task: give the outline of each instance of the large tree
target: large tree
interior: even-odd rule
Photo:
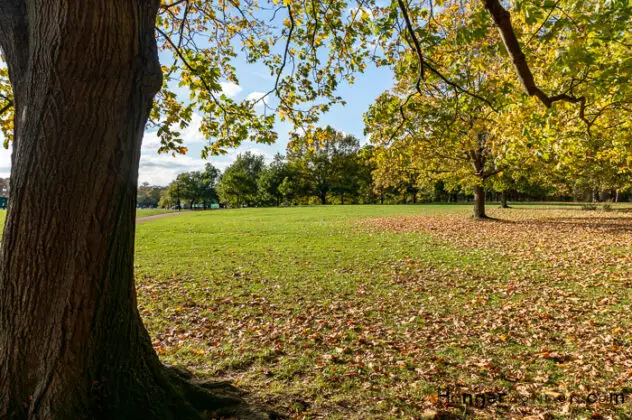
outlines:
[[[308,189],[304,192],[314,194],[324,206],[327,202],[328,194],[334,193],[340,196],[344,204],[344,194],[357,190],[359,181],[360,165],[358,156],[359,146],[359,140],[352,135],[340,131],[328,126],[323,128],[318,128],[309,133],[294,136],[287,148],[287,158],[289,164],[303,180]]]
[[[133,270],[136,192],[141,141],[150,114],[162,142],[161,151],[186,152],[177,129],[187,125],[194,111],[203,115],[203,133],[218,140],[204,150],[216,153],[245,139],[268,142],[277,138],[272,129],[276,114],[308,127],[333,102],[341,101],[332,92],[344,77],[360,67],[351,48],[358,36],[345,33],[358,22],[319,25],[320,20],[346,18],[346,4],[307,6],[284,1],[281,28],[273,27],[264,11],[259,18],[235,2],[177,1],[161,4],[159,0],[50,0],[1,0],[0,5],[0,47],[7,69],[0,65],[0,127],[14,144],[11,193],[0,256],[0,418],[197,418],[205,411],[233,400],[211,396],[161,365],[137,311]],[[238,82],[231,59],[239,41],[249,61],[262,60],[277,77],[269,95],[279,97],[275,113],[258,114],[252,101],[237,102],[221,94],[221,81]],[[331,48],[331,60],[313,61],[318,46],[336,41],[340,48]],[[170,89],[178,80],[192,90],[191,101],[183,102]],[[302,55],[292,61],[298,73],[285,68],[290,49]],[[172,61],[167,51],[164,69],[158,61],[158,47],[171,51]],[[316,105],[301,110],[295,105],[319,99]]]
[[[443,10],[435,16],[435,21],[444,35],[441,42],[426,52],[426,56],[435,63],[441,64],[442,72],[470,94],[465,94],[440,78],[415,86],[419,68],[410,65],[414,57],[413,52],[399,58],[394,89],[380,96],[365,115],[366,130],[371,136],[371,141],[378,146],[376,156],[378,164],[377,176],[383,184],[390,182],[390,186],[407,185],[417,190],[441,180],[448,189],[466,185],[474,194],[474,218],[479,219],[487,218],[485,210],[485,186],[490,178],[509,168],[508,148],[515,154],[523,142],[512,142],[512,137],[504,135],[500,109],[508,102],[509,74],[502,63],[493,58],[501,46],[495,39],[495,32],[490,28],[472,28],[469,22],[477,6],[455,2],[445,2]],[[464,47],[459,55],[444,53],[447,48],[455,49]],[[464,70],[466,62],[478,72]],[[411,96],[411,86],[416,87]]]
[[[282,155],[278,153],[274,157],[273,161],[261,171],[257,181],[258,189],[258,202],[262,205],[273,205],[280,206],[283,195],[279,189],[279,187],[285,179],[292,175],[288,167],[287,163]]]
[[[194,204],[202,204],[204,208],[210,207],[212,203],[217,202],[218,197],[216,189],[216,182],[219,177],[219,170],[209,163],[206,163],[204,171],[195,171],[182,173],[177,176],[175,180],[171,182],[167,188],[163,189],[163,193],[160,202],[163,207],[170,207],[175,206],[182,208],[182,202],[188,202],[188,206],[192,208]]]
[[[448,180],[454,185],[466,185],[475,192],[474,217],[485,218],[484,185],[501,186],[487,180],[509,168],[513,177],[541,162],[558,163],[560,156],[581,154],[587,144],[600,144],[599,154],[617,165],[626,160],[621,145],[625,144],[632,96],[628,81],[632,63],[624,51],[629,48],[630,31],[626,30],[632,9],[626,2],[606,2],[596,11],[590,2],[516,2],[509,12],[498,0],[487,0],[483,2],[444,1],[440,9],[432,10],[423,2],[408,5],[400,1],[397,6],[403,17],[404,39],[383,33],[388,47],[382,50],[380,64],[394,66],[396,81],[393,91],[380,96],[365,118],[372,141],[381,146],[377,154],[381,164],[377,172],[379,183],[391,186],[418,174]],[[377,20],[378,24],[397,20],[397,14]],[[514,68],[509,67],[504,57],[506,52],[512,57]],[[592,170],[603,166],[593,161]]]
[[[142,183],[144,184],[138,187],[137,200],[137,205],[141,207],[157,207],[160,201],[161,195],[165,190],[165,187],[148,185],[150,183]]]
[[[258,185],[258,179],[265,167],[265,160],[263,155],[258,155],[251,152],[247,152],[238,155],[234,162],[224,171],[217,185],[217,191],[221,202],[227,204],[232,207],[240,207],[244,205],[251,206],[257,204],[259,192]]]
[[[107,2],[33,1],[5,0],[0,8],[0,43],[8,65],[16,117],[11,185],[13,190],[2,240],[0,286],[0,418],[148,417],[176,416],[177,410],[193,415],[194,407],[185,400],[180,384],[159,362],[137,311],[133,275],[133,253],[136,188],[141,140],[154,96],[162,84],[154,33],[158,1],[141,0],[116,0]]]

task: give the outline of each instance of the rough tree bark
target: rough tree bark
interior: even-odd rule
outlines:
[[[162,83],[153,29],[160,0],[1,0],[0,5],[0,46],[7,60],[15,101],[15,136],[10,200],[0,254],[0,418],[48,419],[95,418],[198,418],[202,410],[236,402],[235,398],[211,397],[203,387],[192,385],[159,362],[137,310],[133,268],[136,191],[141,140],[154,95]]]
[[[483,187],[479,185],[474,187],[474,208],[473,215],[474,219],[486,219],[488,218],[485,211],[485,192]]]

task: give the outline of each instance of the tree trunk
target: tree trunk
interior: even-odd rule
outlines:
[[[344,205],[344,193],[341,193],[340,195],[341,205]]]
[[[507,200],[507,195],[506,191],[502,191],[500,194],[501,202],[501,208],[509,208],[509,206]]]
[[[154,33],[159,0],[70,1],[7,0],[0,8],[0,45],[7,56],[17,115],[11,179],[12,191],[0,254],[0,418],[74,419],[81,418],[197,418],[202,406],[234,401],[220,398],[202,401],[200,388],[194,387],[160,363],[137,311],[133,269],[136,192],[141,139],[155,93],[162,84]]]
[[[326,193],[322,193],[319,195],[320,199],[322,205],[326,205]]]
[[[476,219],[484,219],[488,218],[485,212],[485,192],[483,186],[474,186],[474,208],[473,217]]]

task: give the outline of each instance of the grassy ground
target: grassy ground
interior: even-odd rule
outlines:
[[[136,269],[141,312],[154,340],[154,346],[165,362],[184,365],[202,375],[231,379],[250,396],[296,418],[418,418],[442,412],[481,418],[520,418],[543,415],[564,418],[611,416],[629,419],[631,404],[592,403],[593,398],[608,399],[611,392],[632,392],[632,333],[630,320],[632,264],[632,215],[623,211],[587,212],[574,207],[526,206],[508,210],[491,209],[489,214],[503,220],[475,223],[469,220],[470,206],[345,206],[275,209],[248,209],[190,213],[138,225]],[[450,386],[454,393],[505,393],[502,403],[478,400],[478,408],[437,398],[437,390]]]
[[[137,209],[136,212],[137,217],[145,217],[157,215],[174,212],[174,210],[160,209]]]

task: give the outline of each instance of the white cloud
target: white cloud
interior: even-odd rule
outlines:
[[[246,98],[249,101],[254,102],[259,100],[265,96],[266,94],[265,92],[253,91],[254,92],[249,93]],[[262,105],[263,103],[267,104],[268,103],[268,99],[266,98],[257,105]]]
[[[269,163],[273,160],[274,154],[270,150],[266,150],[261,148],[255,143],[246,144],[242,145],[227,155],[231,162],[234,161],[238,154],[242,154],[246,152],[250,152],[255,155],[263,155],[266,162]]]
[[[235,159],[238,154],[249,151],[255,154],[262,154],[268,163],[272,161],[277,149],[282,151],[283,141],[278,142],[275,146],[262,145],[246,142],[236,149],[229,150],[228,155],[213,157],[206,160],[199,157],[199,151],[191,151],[186,155],[157,154],[160,142],[155,132],[146,132],[143,140],[139,171],[139,184],[147,182],[153,185],[166,185],[175,179],[178,174],[203,169],[206,163],[210,163],[222,171],[226,169]],[[199,130],[202,118],[199,114],[193,114],[191,124],[181,132],[185,147],[186,146],[203,144],[206,140]],[[11,146],[8,150],[0,147],[0,177],[9,177],[11,169]],[[3,139],[0,132],[0,145]]]
[[[160,140],[158,137],[156,132],[145,132],[143,138],[141,151],[157,151],[160,146]]]
[[[180,132],[184,147],[190,147],[190,145],[201,144],[207,141],[204,136],[200,131],[200,128],[202,120],[201,116],[194,112],[192,115],[191,121],[187,127],[183,129],[179,129],[179,127],[174,127],[175,130]],[[156,152],[160,146],[160,140],[155,131],[151,132],[145,132],[142,145],[142,151],[151,152]]]
[[[10,144],[9,149],[5,149],[2,145],[4,138],[0,132],[0,177],[5,178],[10,177],[11,167],[11,159],[12,147]]]
[[[200,144],[206,142],[205,136],[201,133],[200,128],[202,122],[202,118],[198,113],[193,113],[190,124],[183,130],[181,132],[183,141],[185,145],[190,144]]]
[[[258,155],[263,155],[266,162],[269,163],[273,160],[274,154],[273,150],[266,150],[270,146],[259,147],[255,144],[251,143],[242,145],[236,149],[230,150],[228,154],[221,156],[215,156],[206,160],[190,155],[176,155],[175,157],[170,154],[143,153],[141,157],[139,172],[139,184],[147,182],[153,185],[166,185],[175,179],[178,174],[185,172],[198,171],[203,169],[206,163],[210,163],[217,168],[223,171],[235,160],[238,154],[249,152]]]
[[[242,87],[232,82],[220,82],[220,85],[222,89],[222,93],[229,97],[234,97],[242,91],[244,91]]]
[[[188,155],[176,155],[175,157],[170,154],[152,154],[150,155],[142,155],[141,158],[139,172],[139,184],[147,182],[153,185],[166,185],[172,181],[179,173],[194,171],[203,169],[206,161],[200,158],[196,159]]]

